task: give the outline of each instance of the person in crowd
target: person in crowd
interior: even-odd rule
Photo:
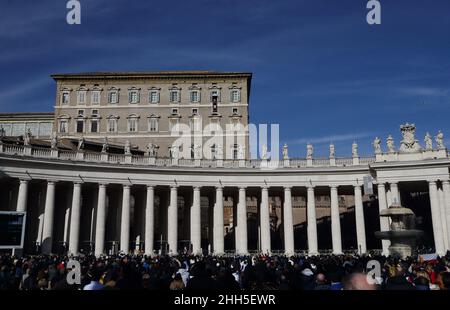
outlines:
[[[32,255],[19,258],[6,254],[0,256],[0,290],[88,290],[153,289],[165,290],[174,289],[199,290],[273,290],[372,290],[376,289],[395,290],[448,290],[450,286],[450,254],[427,262],[417,258],[402,259],[373,254],[365,255],[335,255],[305,256],[261,255],[231,256],[190,255],[185,253],[177,256],[156,255],[151,257],[138,254],[128,255],[120,254],[96,257],[92,255],[84,254],[74,258],[79,261],[81,268],[81,283],[68,284],[67,275],[71,270],[67,268],[69,257],[62,255]],[[378,260],[381,267],[381,274],[376,276],[376,282],[369,281],[366,267],[369,260]]]
[[[102,278],[102,274],[101,270],[97,269],[98,268],[94,268],[89,272],[89,276],[91,280],[91,282],[90,283],[84,286],[83,290],[102,290],[104,287],[105,286],[100,283],[101,276]]]
[[[169,288],[171,290],[183,290],[185,287],[184,283],[182,279],[182,277],[180,273],[176,273],[173,280],[170,285]]]

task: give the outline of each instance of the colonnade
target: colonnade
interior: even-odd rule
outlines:
[[[448,228],[450,221],[450,181],[428,181],[435,247],[437,253],[442,254],[449,248],[450,232]],[[244,255],[248,254],[247,221],[247,187],[237,186],[238,190],[236,211],[237,223],[235,227],[235,253]],[[52,253],[53,228],[55,215],[55,181],[48,179],[46,188],[45,205],[41,240],[43,253]],[[81,192],[83,184],[79,182],[73,182],[70,215],[68,251],[73,254],[79,253],[80,242]],[[189,212],[190,216],[190,231],[189,235],[192,253],[198,254],[202,253],[201,243],[201,187],[197,186],[187,187],[191,193],[192,201]],[[105,254],[106,210],[108,184],[100,183],[98,187],[95,224],[95,255]],[[216,186],[213,207],[213,254],[224,254],[224,186]],[[174,185],[168,190],[167,223],[167,240],[169,253],[173,255],[178,254],[178,196],[179,186]],[[269,199],[270,186],[259,186],[261,197],[259,205],[260,249],[261,253],[271,253],[271,237]],[[295,254],[292,200],[292,186],[284,186],[283,191],[282,219],[284,242],[284,250],[287,255]],[[155,185],[147,185],[145,203],[145,225],[144,234],[145,254],[154,255]],[[314,255],[319,254],[317,228],[317,223],[314,186],[305,187],[307,199],[307,241],[309,254]],[[120,250],[126,253],[130,253],[130,196],[132,185],[126,183],[122,188],[122,194],[120,224]],[[332,248],[334,255],[343,253],[338,196],[339,185],[330,185]],[[353,185],[355,201],[355,215],[357,247],[360,253],[367,253],[363,198],[363,190],[361,185]],[[400,204],[400,196],[397,183],[377,183],[379,207],[380,212],[396,201]],[[27,210],[27,199],[29,187],[29,180],[21,179],[19,185],[16,210],[22,212]],[[380,226],[382,231],[389,230],[389,219],[380,217]],[[389,241],[382,241],[383,254],[388,254]]]

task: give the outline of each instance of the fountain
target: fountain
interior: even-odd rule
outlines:
[[[375,236],[380,239],[387,239],[391,241],[391,245],[389,247],[389,254],[392,256],[399,256],[403,258],[415,255],[415,250],[416,240],[423,235],[423,231],[414,229],[414,214],[411,209],[402,207],[398,202],[394,202],[390,207],[380,212],[380,217],[391,217],[390,231],[381,231],[375,232]]]

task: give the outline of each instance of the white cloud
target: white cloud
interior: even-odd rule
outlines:
[[[343,134],[331,135],[319,137],[314,137],[297,139],[289,141],[287,142],[290,144],[304,144],[308,143],[315,144],[322,144],[329,143],[333,142],[333,143],[337,142],[350,141],[361,139],[374,136],[373,135],[373,133],[369,132],[363,132],[359,133],[353,133]]]

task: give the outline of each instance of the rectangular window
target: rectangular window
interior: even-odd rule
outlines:
[[[83,133],[84,129],[84,121],[82,120],[77,120],[76,127],[76,132],[79,133]]]
[[[129,94],[129,103],[134,104],[138,103],[139,101],[139,95],[137,91],[130,91]]]
[[[96,90],[94,91],[92,91],[91,104],[96,105],[100,104],[100,91]]]
[[[67,130],[68,124],[67,120],[62,120],[60,121],[59,132],[62,133],[67,133]]]
[[[78,116],[84,116],[84,110],[78,110]]]
[[[152,90],[151,92],[150,90],[149,97],[149,102],[152,103],[158,103],[159,101],[159,95],[158,91],[154,90]]]
[[[217,89],[213,90],[211,90],[211,99],[210,97],[211,102],[213,101],[213,97],[217,97],[217,100],[219,103],[220,99],[220,91]]]
[[[61,100],[61,104],[65,105],[69,104],[70,100],[70,96],[69,92],[63,92],[62,95]]]
[[[150,118],[149,123],[149,131],[152,132],[158,132],[158,119],[156,118]]]
[[[178,109],[177,108],[173,108],[172,110],[172,114],[175,115],[179,114],[178,113]]]
[[[195,108],[193,109],[192,110],[192,114],[194,115],[198,115],[198,110],[199,109]]]
[[[98,131],[98,121],[96,120],[92,120],[91,123],[91,132],[93,133],[97,133]]]
[[[92,112],[92,116],[94,117],[98,117],[98,113],[99,114],[97,109],[93,109]]]
[[[118,102],[118,92],[116,91],[111,91],[110,93],[109,91],[108,98],[108,103],[113,104],[117,104]]]
[[[134,118],[130,118],[128,122],[128,128],[129,132],[137,132],[138,126],[138,120]]]
[[[231,93],[231,102],[235,103],[240,101],[240,91],[238,90],[232,90]]]
[[[108,122],[108,132],[117,132],[117,120],[115,119],[109,119]]]
[[[85,104],[86,102],[86,91],[78,91],[78,99],[77,103],[80,104]]]
[[[234,160],[237,160],[238,158],[238,146],[235,144],[233,148],[233,153],[232,155]]]
[[[169,100],[174,103],[179,102],[179,91],[177,90],[172,90],[171,92],[170,90],[170,95]]]
[[[195,103],[200,101],[199,98],[199,91],[195,90],[193,91],[191,91],[190,96],[190,102]]]

